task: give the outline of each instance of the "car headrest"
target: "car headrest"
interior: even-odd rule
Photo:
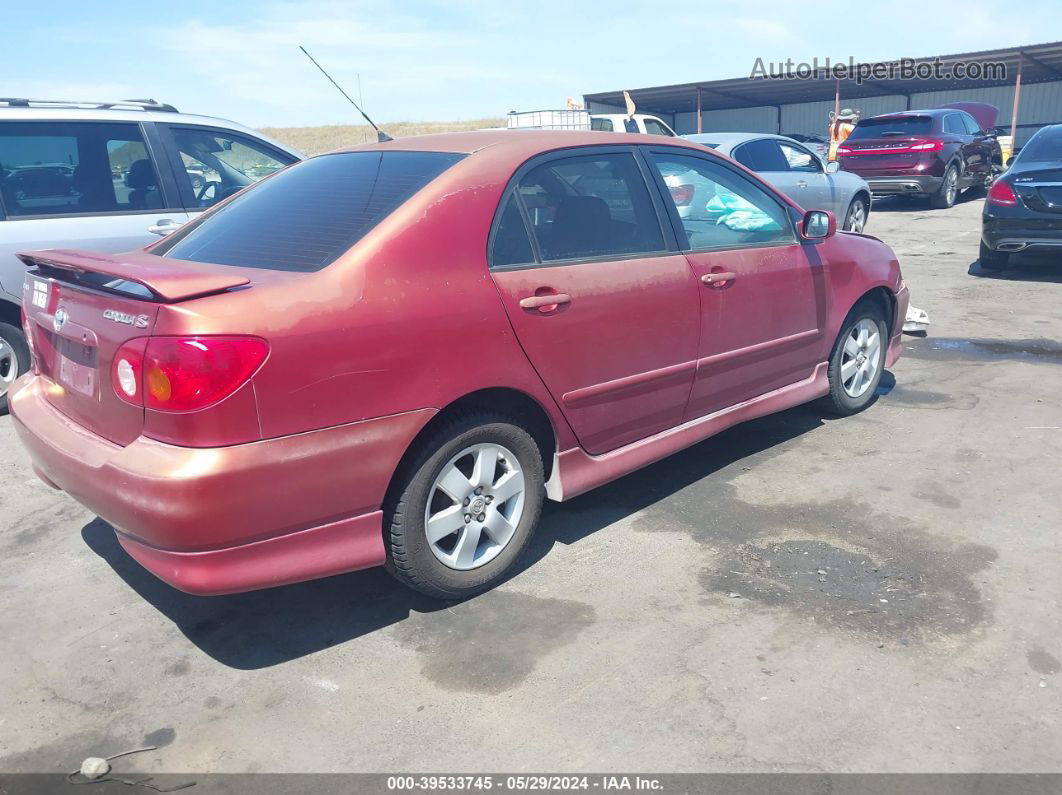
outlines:
[[[140,159],[132,163],[126,178],[126,185],[135,190],[143,190],[158,186],[155,172],[149,159]]]
[[[558,204],[553,223],[553,257],[564,257],[590,256],[607,251],[611,232],[611,215],[607,204],[602,198],[594,196],[566,196]]]

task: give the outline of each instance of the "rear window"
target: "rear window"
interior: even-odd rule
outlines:
[[[895,136],[913,136],[930,134],[933,130],[933,119],[928,116],[900,116],[902,117],[876,118],[861,120],[851,134],[847,140],[864,139]]]
[[[429,152],[347,152],[316,157],[298,164],[245,190],[222,209],[172,236],[152,252],[176,259],[208,263],[290,271],[315,271],[327,266],[425,185],[462,158],[460,154]]]
[[[1062,126],[1043,129],[1033,136],[1021,150],[1017,158],[1017,162],[1033,162],[1056,161],[1062,160]]]

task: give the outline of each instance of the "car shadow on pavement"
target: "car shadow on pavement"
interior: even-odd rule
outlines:
[[[1048,283],[1062,283],[1062,256],[1037,254],[1012,254],[1009,266],[1003,270],[989,270],[982,267],[978,259],[969,264],[968,274],[974,277],[1007,281],[1022,281]]]
[[[414,613],[430,613],[453,605],[427,598],[398,584],[382,567],[304,583],[227,596],[203,597],[185,594],[162,582],[132,559],[118,543],[111,525],[98,517],[82,529],[83,541],[117,573],[125,583],[166,617],[200,650],[224,665],[241,670],[263,669],[314,653],[401,622]],[[775,453],[781,445],[822,425],[827,419],[814,403],[739,425],[690,448],[561,505],[547,501],[538,529],[510,579],[547,557],[554,544],[572,545],[593,533],[735,463]]]

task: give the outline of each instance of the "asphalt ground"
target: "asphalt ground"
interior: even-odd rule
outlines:
[[[857,417],[833,420],[811,405],[747,424],[563,505],[550,504],[520,572],[499,589],[465,603],[443,606],[406,591],[380,569],[246,595],[202,599],[181,594],[151,577],[119,548],[109,527],[69,498],[37,482],[6,416],[0,427],[0,771],[67,772],[89,754],[107,755],[151,743],[159,749],[122,761],[123,768],[151,772],[816,771],[1050,772],[1062,770],[1060,465],[1062,461],[1062,262],[1030,260],[998,277],[976,266],[981,199],[970,199],[946,211],[887,201],[876,205],[867,228],[897,251],[916,305],[930,312],[929,336],[905,338],[905,355],[883,381],[878,402]]]

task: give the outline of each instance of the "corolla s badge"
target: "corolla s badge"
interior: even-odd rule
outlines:
[[[53,319],[53,328],[55,332],[60,332],[68,320],[68,312],[63,308],[59,308],[55,313]]]
[[[149,323],[149,319],[147,315],[134,315],[107,308],[103,313],[104,318],[121,324],[130,325],[139,329],[144,329],[148,327]]]

